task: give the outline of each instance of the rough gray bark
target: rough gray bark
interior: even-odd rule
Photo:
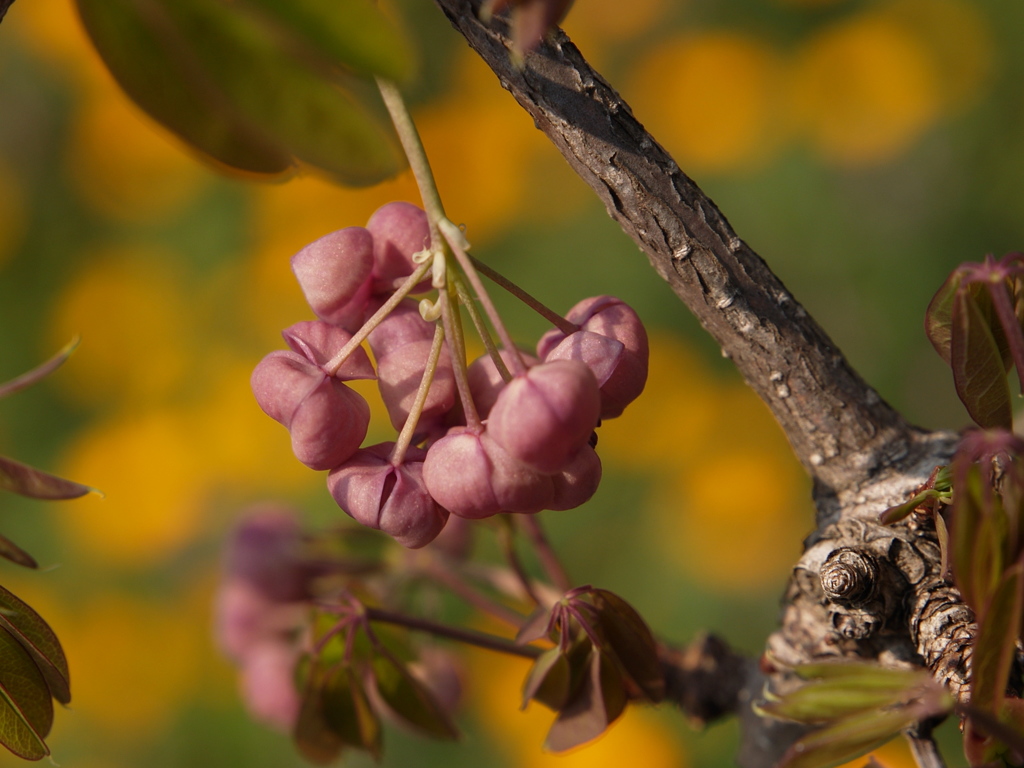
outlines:
[[[862,380],[823,331],[760,258],[735,232],[711,200],[692,182],[633,115],[629,107],[560,30],[528,56],[521,70],[511,64],[507,31],[500,19],[486,26],[476,18],[477,0],[435,0],[447,17],[579,175],[603,201],[609,213],[712,336],[775,415],[798,457],[813,479],[819,523],[786,593],[780,629],[768,640],[774,655],[789,663],[830,656],[857,656],[899,665],[926,665],[955,691],[965,694],[969,643],[975,630],[970,613],[940,573],[933,532],[920,520],[892,528],[878,525],[877,514],[907,498],[937,465],[949,462],[956,436],[915,429]],[[753,666],[746,665],[747,684],[735,697],[746,728],[739,760],[752,768],[772,765],[800,731],[752,716],[742,703],[759,694],[763,679]],[[822,568],[837,549],[878,564],[885,600],[860,603],[823,589]],[[688,711],[699,705],[679,697],[676,701]],[[783,688],[787,681],[776,673],[772,684]]]

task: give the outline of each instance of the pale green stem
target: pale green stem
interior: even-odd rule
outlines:
[[[470,259],[477,270],[495,283],[538,313],[566,335],[579,331],[579,326],[567,320],[549,308],[530,294],[481,261],[470,255]]]
[[[445,216],[443,204],[423,145],[410,113],[399,90],[392,81],[377,77],[376,81],[386,107],[389,113],[417,184],[429,223],[432,247],[437,250],[443,243],[438,224]]]
[[[410,292],[418,283],[422,281],[431,267],[431,262],[428,260],[414,271],[375,313],[370,317],[356,333],[324,367],[325,372],[329,375],[334,376],[342,364],[381,322]]]
[[[475,302],[458,273],[453,273],[453,281],[461,303],[466,307],[475,328],[488,354],[494,362],[499,373],[505,382],[511,381],[512,376],[500,355],[497,347],[493,340],[492,336],[477,308]]]
[[[514,373],[519,374],[525,372],[526,368],[520,357],[512,339],[480,279],[470,258],[454,239],[449,237],[448,243],[460,266],[482,305],[491,323],[499,337],[504,347],[510,351]]]
[[[464,356],[465,356],[464,345],[460,345],[461,349],[459,364],[453,364],[453,370],[456,386],[463,409],[467,427],[472,431],[479,432],[481,428],[481,421],[469,388]],[[454,316],[452,302],[447,291],[442,290],[438,299],[441,303],[442,319],[446,333],[450,336],[457,332],[456,327],[456,320]]]
[[[435,331],[432,344],[424,370],[413,405],[393,448],[390,458],[392,464],[396,466],[401,464],[411,442],[428,396],[430,387],[435,375],[445,336],[444,330],[441,324],[435,324]]]

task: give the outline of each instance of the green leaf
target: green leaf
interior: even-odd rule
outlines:
[[[323,684],[324,673],[322,668],[313,662],[306,665],[303,676],[306,678],[299,713],[293,733],[293,739],[298,750],[303,757],[314,764],[321,765],[329,764],[339,757],[344,747],[343,739],[328,723],[324,709]]]
[[[0,456],[0,488],[32,498],[47,500],[66,500],[80,497],[96,489],[56,476],[4,456]]]
[[[952,331],[950,361],[957,393],[972,418],[983,428],[1003,427],[1009,430],[1012,426],[1012,411],[1010,393],[1006,375],[1006,355],[994,333],[991,313],[982,309],[992,301],[984,294],[977,295],[970,291],[960,291],[954,298],[952,314]]]
[[[521,708],[525,709],[530,700],[534,700],[556,711],[561,709],[568,701],[571,691],[572,675],[568,658],[556,647],[548,650],[536,659],[525,680],[523,685]]]
[[[24,649],[33,659],[44,679],[51,695],[60,703],[67,705],[70,701],[69,672],[66,658],[60,643],[52,629],[31,607],[4,588],[0,586],[0,627],[4,628]]]
[[[365,692],[360,682],[350,669],[338,665],[324,675],[321,697],[321,704],[324,721],[331,730],[340,737],[344,745],[368,751],[376,761],[380,759],[382,752],[382,732],[380,722],[371,708]]]
[[[1011,666],[1016,652],[1016,643],[1020,633],[1022,606],[1024,599],[1024,564],[1018,562],[1007,569],[986,610],[980,618],[978,634],[974,650],[971,680],[971,703],[974,707],[996,714],[1004,697]]]
[[[619,665],[626,675],[651,702],[659,702],[664,698],[665,692],[664,672],[653,635],[641,616],[630,604],[614,593],[601,589],[594,589],[592,593],[594,606],[597,610],[598,624],[611,656]]]
[[[445,710],[437,701],[431,691],[408,671],[405,666],[387,652],[383,651],[374,657],[371,664],[378,693],[395,716],[400,720],[432,737],[451,740],[458,738],[458,732]]]
[[[29,654],[9,632],[0,628],[0,743],[16,755],[25,759],[38,760],[50,753],[44,741],[52,725],[53,719],[53,707],[49,690],[38,668]]]
[[[605,654],[593,648],[588,660],[588,673],[552,725],[545,740],[545,748],[555,752],[566,751],[593,739],[602,734],[624,711],[627,699],[622,677],[617,664]]]
[[[76,337],[50,359],[33,369],[5,383],[0,385],[0,398],[8,396],[37,382],[62,365],[77,347],[80,340]]]
[[[38,563],[32,556],[5,536],[0,535],[0,556],[14,563],[25,567],[34,569],[38,568]]]
[[[826,727],[813,731],[796,741],[785,754],[776,768],[830,768],[855,759],[884,744],[899,734],[904,729],[922,718],[918,708],[909,707],[892,710],[871,711],[840,720]]]
[[[99,53],[123,89],[146,112],[208,158],[235,169],[278,177],[292,169],[297,159],[323,169],[345,185],[362,186],[378,182],[402,169],[405,160],[387,123],[352,95],[356,83],[287,45],[279,30],[221,0],[77,0],[82,20]]]
[[[300,50],[316,52],[334,64],[342,65],[364,76],[379,76],[396,81],[406,80],[412,73],[411,45],[400,28],[381,11],[378,5],[370,0],[246,0],[246,5],[264,13],[276,27],[289,34]]]

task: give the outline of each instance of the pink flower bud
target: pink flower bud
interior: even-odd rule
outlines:
[[[282,336],[290,348],[321,369],[334,358],[354,335],[339,327],[323,321],[304,321],[294,324],[282,332]],[[338,380],[375,379],[376,375],[365,350],[358,346],[345,360],[334,375]]]
[[[373,237],[372,293],[376,295],[390,294],[401,280],[409,276],[417,268],[410,257],[430,246],[430,235],[427,217],[424,211],[411,203],[398,201],[385,204],[373,214],[366,225]],[[416,286],[412,293],[419,293],[431,288],[428,280]]]
[[[291,265],[308,303],[318,317],[328,322],[350,328],[357,327],[362,323],[364,309],[370,293],[370,279],[374,261],[374,248],[373,237],[367,229],[360,227],[350,227],[329,234],[308,245],[292,257]]]
[[[422,379],[433,341],[435,325],[422,319],[415,301],[405,300],[369,334],[368,341],[377,361],[379,389],[395,429],[400,430],[408,417]],[[443,346],[438,363],[420,419],[417,434],[424,434],[438,428],[442,416],[454,406],[456,393],[449,351]]]
[[[592,498],[600,483],[602,472],[602,466],[596,451],[589,445],[585,445],[570,461],[566,468],[559,474],[552,476],[553,484],[553,498],[547,509],[560,511],[577,508]]]
[[[493,495],[503,511],[521,513],[536,513],[550,508],[554,498],[554,476],[539,472],[514,459],[485,431],[481,436],[481,443],[492,465],[490,480]]]
[[[430,495],[441,505],[457,516],[472,519],[489,517],[503,510],[491,487],[492,464],[480,440],[480,436],[462,427],[455,427],[445,436],[430,446],[423,466],[423,478]]]
[[[483,419],[487,417],[499,393],[506,385],[493,360],[490,355],[486,353],[469,364],[467,371],[467,378],[471,394],[479,416]],[[498,352],[509,370],[516,370],[510,363],[513,358],[513,352],[503,349]],[[532,367],[540,361],[531,355],[520,351],[519,357],[527,367]]]
[[[297,518],[291,510],[273,505],[263,505],[251,511],[249,515],[236,526],[227,545],[224,561],[224,570],[228,577],[245,580],[270,600],[281,602],[301,601],[311,597],[310,582],[330,569],[326,563],[314,561],[307,549],[305,539]]]
[[[218,644],[224,653],[236,661],[243,661],[257,644],[269,641],[278,641],[293,634],[303,623],[307,615],[307,607],[301,603],[283,603],[270,598],[248,580],[229,575],[219,587],[215,602],[214,633]]]
[[[284,425],[290,431],[293,452],[300,461],[315,470],[329,469],[342,463],[355,452],[366,435],[370,416],[369,406],[361,396],[335,378],[331,377],[299,355],[290,351],[276,351],[267,355],[257,366],[252,375],[251,385],[257,401],[265,413]]]
[[[588,441],[598,421],[600,410],[600,397],[593,373],[582,362],[560,360],[535,366],[513,380],[499,395],[490,413],[487,428],[490,436],[514,458],[543,473],[553,474],[562,471],[572,458]]]
[[[647,380],[649,351],[647,335],[642,323],[632,308],[620,300],[609,296],[599,296],[582,300],[570,310],[565,319],[580,326],[580,331],[568,336],[557,330],[548,331],[538,343],[538,355],[545,361],[564,359],[580,360],[591,367],[600,386],[602,407],[601,419],[617,417],[642,391]],[[589,334],[605,337],[611,342],[603,342]]]
[[[301,702],[295,683],[295,668],[299,653],[297,649],[285,643],[265,642],[253,648],[242,667],[240,681],[241,694],[247,709],[254,719],[283,732],[291,732],[298,718]]]
[[[383,443],[359,450],[350,460],[332,470],[327,479],[328,488],[337,504],[349,515],[365,526],[383,531],[407,548],[419,548],[433,540],[443,528],[448,518],[448,511],[437,504],[427,491],[423,478],[423,463],[427,451],[414,447],[408,448],[404,461],[398,465],[391,464],[390,455],[395,443]]]

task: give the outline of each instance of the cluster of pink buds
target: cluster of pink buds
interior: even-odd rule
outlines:
[[[446,242],[432,242],[426,213],[409,203],[394,202],[379,209],[364,227],[350,227],[327,235],[293,256],[292,268],[318,320],[297,323],[283,333],[289,349],[270,353],[254,370],[251,385],[262,410],[289,429],[294,454],[310,468],[329,471],[327,486],[338,505],[359,523],[386,532],[407,548],[423,547],[440,533],[451,514],[476,520],[503,512],[529,513],[574,508],[591,499],[602,475],[594,431],[602,419],[616,417],[642,391],[647,377],[647,336],[637,314],[620,300],[605,296],[580,301],[538,344],[536,358],[513,347],[495,313],[490,318],[505,346],[467,366],[453,296],[465,296],[467,277],[487,310],[492,310],[459,237],[440,225]],[[369,405],[344,381],[375,377],[398,440],[362,447],[369,421]],[[408,296],[437,289],[437,299],[415,302]],[[376,372],[361,344],[365,340],[373,354]]]

